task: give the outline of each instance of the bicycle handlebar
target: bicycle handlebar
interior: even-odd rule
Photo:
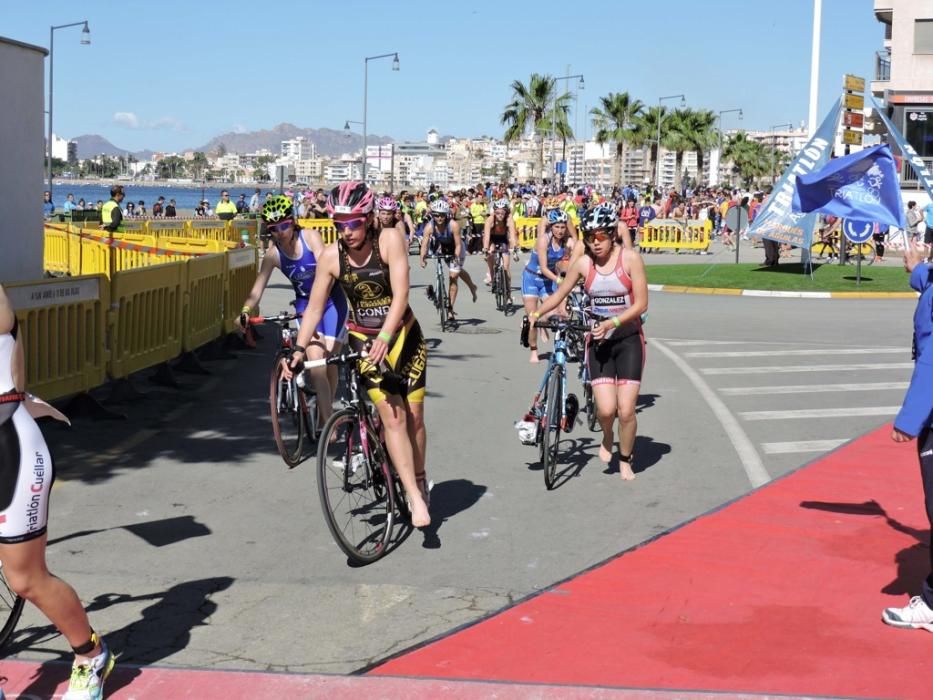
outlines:
[[[299,318],[299,315],[291,312],[282,312],[272,316],[262,316],[248,317],[248,321],[249,325],[260,325],[266,322],[282,323],[286,323]]]
[[[586,332],[592,332],[592,327],[588,325],[573,322],[563,319],[552,317],[546,320],[537,320],[534,325],[537,328],[541,328],[553,330],[568,330]]]
[[[303,363],[304,369],[309,369],[326,366],[332,364],[346,364],[359,359],[364,359],[369,355],[365,351],[355,352],[349,352],[345,351],[333,356],[316,360],[308,360]]]

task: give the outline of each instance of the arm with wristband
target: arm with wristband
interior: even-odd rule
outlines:
[[[324,313],[330,292],[339,275],[338,245],[327,246],[318,262],[318,266],[310,294],[308,305],[302,316],[300,327],[295,343],[290,367],[297,368],[305,359],[305,348],[315,335],[316,329]]]
[[[239,320],[241,328],[245,328],[248,322],[248,318],[251,312],[257,307],[267,285],[273,270],[279,266],[279,258],[277,249],[272,249],[263,258],[258,275],[248,296],[243,303]]]

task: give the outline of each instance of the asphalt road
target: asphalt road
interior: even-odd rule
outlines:
[[[579,424],[564,443],[572,466],[561,488],[546,492],[534,448],[521,446],[512,425],[526,409],[545,365],[530,365],[518,341],[519,318],[496,313],[487,288],[473,305],[465,292],[457,304],[463,323],[455,333],[442,333],[423,292],[430,268],[413,272],[412,302],[429,342],[428,399],[428,473],[434,481],[431,528],[413,534],[384,560],[364,568],[351,568],[328,534],[318,503],[313,460],[289,471],[274,452],[267,406],[268,376],[276,339],[270,327],[258,349],[238,351],[236,358],[205,362],[211,375],[177,374],[181,389],[160,387],[141,376],[135,386],[146,395],[117,405],[129,416],[125,421],[76,420],[73,428],[45,427],[60,470],[52,501],[49,556],[51,570],[73,584],[91,608],[92,621],[128,663],[310,672],[349,672],[495,611],[779,477],[840,444],[889,420],[900,404],[910,373],[911,301],[807,300],[653,294],[650,301],[647,366],[640,403],[635,482],[624,482],[596,459],[597,437]],[[34,609],[28,609],[12,648],[23,659],[66,659],[67,645]],[[267,313],[285,308],[291,294],[283,278],[276,277],[261,306]],[[479,277],[481,262],[471,257],[466,266]]]

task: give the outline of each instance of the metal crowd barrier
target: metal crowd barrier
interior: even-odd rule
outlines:
[[[643,227],[640,248],[644,251],[652,251],[673,250],[677,253],[681,250],[690,251],[707,251],[710,246],[710,238],[709,233],[702,220],[689,220],[655,219]]]
[[[337,234],[332,219],[326,218],[324,219],[298,219],[298,225],[303,229],[313,229],[319,231],[326,246],[337,241]]]

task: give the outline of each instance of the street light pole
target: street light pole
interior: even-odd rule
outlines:
[[[54,25],[50,27],[49,57],[49,82],[48,115],[47,164],[48,192],[52,193],[52,149],[53,127],[53,81],[54,31],[60,29],[78,26],[83,26],[81,42],[81,45],[90,45],[90,32],[87,20],[83,21],[60,25]]]
[[[742,108],[738,108],[734,109],[724,110],[718,112],[719,157],[717,163],[717,183],[721,188],[721,166],[723,155],[722,132],[722,115],[729,113],[733,113],[738,112],[740,121],[743,117],[743,112]]]
[[[366,148],[367,142],[367,123],[368,91],[368,65],[369,61],[385,58],[393,57],[392,70],[399,71],[399,60],[397,52],[388,53],[364,58],[364,90],[363,113],[363,134],[362,157],[362,179],[365,184],[366,180],[367,160]]]
[[[661,105],[662,101],[671,99],[680,98],[682,108],[685,104],[685,94],[678,94],[667,96],[659,97],[658,102],[658,116],[656,148],[656,187],[660,190],[661,180],[661,155],[660,151],[661,147],[660,139],[661,135],[661,126],[662,120]]]

